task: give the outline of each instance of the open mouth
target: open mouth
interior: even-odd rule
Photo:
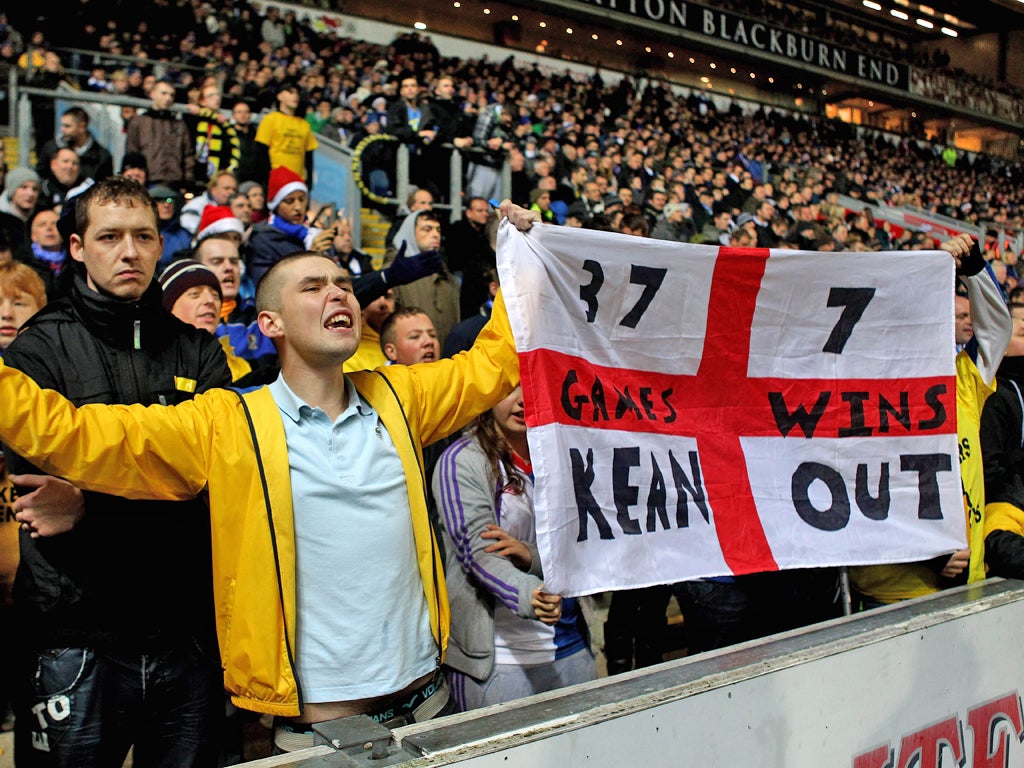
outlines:
[[[352,328],[352,318],[350,314],[346,312],[342,312],[330,316],[324,324],[324,327],[330,330],[344,329],[348,329]]]
[[[421,357],[421,361],[433,361],[437,359],[436,353],[433,351],[429,351],[424,353]]]

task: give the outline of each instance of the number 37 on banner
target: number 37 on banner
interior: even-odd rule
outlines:
[[[665,572],[683,578],[790,567],[923,559],[963,544],[963,517],[956,464],[955,386],[952,343],[952,258],[941,252],[847,254],[733,249],[672,243],[542,226],[526,236],[503,229],[498,256],[502,287],[520,356],[531,448],[537,474],[539,544],[549,586],[548,553],[556,581],[578,595],[597,588],[580,573],[588,568],[604,586],[665,582]],[[613,563],[623,556],[654,563],[660,574],[622,579]]]

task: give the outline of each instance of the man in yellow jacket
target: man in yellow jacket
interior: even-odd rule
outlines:
[[[54,392],[41,390],[19,372],[0,367],[0,388],[6,401],[25,404],[0,414],[0,434],[20,454],[85,489],[138,498],[186,499],[206,490],[211,511],[217,628],[226,687],[240,707],[279,716],[274,740],[283,751],[313,744],[310,723],[356,714],[368,714],[382,722],[405,723],[426,719],[445,709],[447,688],[438,670],[448,638],[448,606],[441,561],[427,516],[421,447],[451,433],[504,398],[518,382],[518,362],[503,302],[497,298],[491,320],[470,352],[424,366],[396,366],[344,375],[341,366],[359,345],[359,307],[345,273],[330,260],[309,252],[282,259],[261,281],[257,297],[260,330],[277,346],[282,372],[275,384],[245,393],[215,389],[177,407],[91,406],[76,409]],[[524,230],[536,219],[528,211],[504,205],[503,212]],[[44,533],[52,521],[24,515],[21,521]]]

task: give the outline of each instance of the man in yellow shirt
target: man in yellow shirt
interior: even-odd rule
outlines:
[[[278,109],[262,118],[257,129],[254,147],[258,155],[257,164],[260,170],[260,178],[267,179],[271,168],[285,166],[302,178],[310,190],[313,182],[313,159],[318,143],[309,124],[298,114],[300,95],[298,87],[294,82],[284,81],[277,88]]]

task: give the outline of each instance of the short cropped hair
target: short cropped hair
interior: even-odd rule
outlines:
[[[76,196],[75,212],[76,232],[83,237],[89,225],[89,209],[92,204],[100,205],[115,204],[131,207],[138,204],[148,207],[153,213],[155,227],[159,221],[156,205],[146,188],[134,179],[118,175],[109,177],[94,184],[81,194]]]
[[[423,315],[429,317],[429,313],[422,309],[414,306],[403,306],[398,308],[387,317],[384,321],[379,332],[380,345],[382,350],[386,344],[395,343],[397,331],[394,329],[399,319]]]

